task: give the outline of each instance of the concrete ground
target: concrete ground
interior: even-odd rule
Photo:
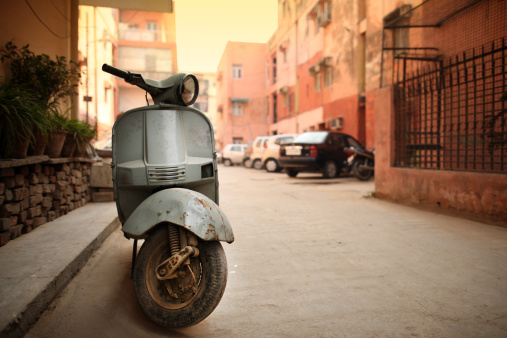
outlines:
[[[138,337],[142,336],[167,337],[409,337],[507,337],[507,229],[405,207],[372,198],[373,182],[360,182],[352,178],[322,179],[318,176],[307,174],[292,180],[283,174],[274,174],[237,167],[220,167],[221,206],[233,227],[236,239],[233,244],[224,244],[229,268],[228,284],[222,301],[211,315],[201,323],[186,329],[168,330],[148,320],[137,303],[130,277],[131,242],[124,239],[120,231],[115,231],[25,337]]]

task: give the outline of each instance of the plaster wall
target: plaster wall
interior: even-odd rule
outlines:
[[[217,101],[218,111],[216,121],[216,146],[219,150],[226,145],[233,142],[233,138],[242,138],[243,142],[253,141],[256,137],[267,133],[267,102],[265,94],[266,87],[265,64],[265,58],[267,54],[267,45],[263,43],[249,43],[228,41],[217,69]],[[243,110],[242,115],[232,115],[233,102],[241,102]],[[232,71],[233,65],[240,65],[242,72],[241,78],[232,78]]]
[[[25,1],[0,1],[0,45],[3,46],[11,40],[19,47],[29,44],[29,48],[36,54],[46,54],[53,58],[55,55],[64,56],[68,59],[70,58],[70,49],[71,29],[69,20],[71,15],[71,0],[44,0],[30,2],[31,9]],[[0,76],[6,76],[4,64],[0,69]],[[35,12],[40,19],[35,16]]]

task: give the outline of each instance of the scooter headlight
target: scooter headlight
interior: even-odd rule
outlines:
[[[198,82],[195,76],[191,74],[189,74],[183,79],[182,84],[179,93],[182,102],[187,106],[193,104],[196,100],[198,93]]]

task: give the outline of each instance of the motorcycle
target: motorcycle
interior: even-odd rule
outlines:
[[[347,160],[348,166],[356,178],[362,181],[368,181],[373,177],[374,173],[374,160],[375,152],[374,150],[370,152],[363,148],[350,147],[347,151],[348,156]]]
[[[139,303],[148,317],[158,324],[173,328],[180,328],[197,324],[211,314],[221,300],[227,281],[227,262],[220,240],[231,244],[234,240],[233,231],[226,216],[218,206],[219,198],[216,156],[212,124],[202,112],[189,106],[195,102],[199,89],[197,78],[190,74],[176,74],[162,81],[156,81],[104,64],[102,70],[144,90],[152,97],[154,104],[136,108],[123,113],[114,124],[112,132],[112,167],[115,202],[125,238],[134,239],[131,275]],[[137,255],[137,242],[140,238],[145,240]]]

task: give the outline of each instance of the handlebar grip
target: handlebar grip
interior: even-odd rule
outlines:
[[[118,77],[125,79],[129,78],[130,74],[130,73],[117,68],[109,65],[107,64],[103,64],[102,69],[103,71],[111,74]]]

